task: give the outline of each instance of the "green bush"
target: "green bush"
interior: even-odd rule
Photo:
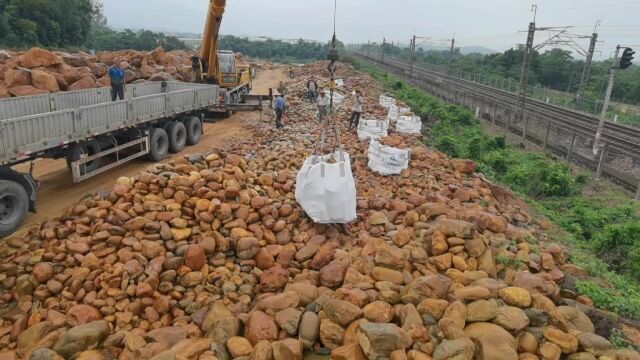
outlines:
[[[444,137],[439,137],[436,141],[435,145],[436,149],[446,154],[451,157],[459,157],[460,153],[458,149],[457,142],[453,137],[449,136],[442,136]]]
[[[574,179],[566,165],[550,163],[548,160],[537,158],[537,160],[534,155],[525,161],[514,164],[507,172],[503,180],[508,184],[514,187],[518,190],[532,197],[537,199],[549,197],[566,197],[575,194],[577,190]]]
[[[640,279],[640,222],[635,220],[617,224],[609,224],[605,226],[604,231],[598,234],[595,244],[595,248],[599,256],[608,263],[614,271],[627,274]]]
[[[622,316],[628,317],[636,319],[640,317],[640,294],[637,287],[630,287],[625,283],[622,288],[610,287],[604,287],[601,283],[593,281],[577,281],[577,290],[581,293],[591,298],[597,306],[607,310],[613,311]]]

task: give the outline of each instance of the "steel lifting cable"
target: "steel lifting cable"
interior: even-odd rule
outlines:
[[[338,148],[341,150],[340,154],[341,158],[340,160],[344,160],[342,152],[342,146],[340,139],[340,134],[338,126],[335,120],[334,101],[335,79],[335,73],[337,69],[336,63],[340,58],[339,53],[336,47],[337,43],[336,28],[337,0],[334,0],[333,37],[332,35],[331,47],[327,54],[327,58],[330,62],[327,69],[330,74],[330,84],[329,88],[330,92],[329,106],[329,110],[320,125],[321,129],[319,141],[314,148],[314,154],[320,147],[320,156],[324,156],[324,144],[326,140],[326,130],[328,125],[332,125],[334,130],[335,140],[333,152]]]
[[[340,139],[340,134],[338,126],[335,120],[334,102],[335,80],[335,73],[337,69],[336,63],[340,58],[339,53],[336,47],[337,40],[336,33],[337,4],[337,0],[334,0],[333,29],[331,48],[328,52],[327,57],[330,61],[328,68],[330,75],[330,93],[329,116],[326,117],[330,119],[334,128],[335,138],[334,153],[338,146],[342,151],[342,145]],[[341,152],[341,157],[343,157]],[[343,158],[339,160],[344,160]]]

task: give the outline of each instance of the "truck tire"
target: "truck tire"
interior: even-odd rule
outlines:
[[[175,122],[170,122],[166,128],[169,140],[169,150],[174,153],[177,153],[181,151],[185,148],[187,139],[187,131],[185,125],[181,122],[177,121]]]
[[[80,145],[78,144],[74,147],[69,155],[67,155],[67,165],[70,171],[71,169],[71,163],[75,161],[79,160],[82,154],[86,154],[90,156],[99,153],[102,149],[99,141],[94,139],[84,143]],[[90,173],[96,170],[100,167],[100,159],[97,159],[86,163],[80,166],[80,174],[83,175],[87,173]]]
[[[149,150],[148,157],[150,161],[157,162],[164,160],[168,156],[169,144],[169,140],[167,132],[161,128],[151,128],[149,136]]]
[[[194,145],[198,143],[201,139],[202,135],[202,123],[198,117],[193,116],[189,117],[185,120],[186,132],[187,136],[186,141],[187,145]]]
[[[0,238],[11,234],[17,230],[22,224],[29,210],[29,200],[27,192],[22,186],[15,182],[7,180],[0,180]]]

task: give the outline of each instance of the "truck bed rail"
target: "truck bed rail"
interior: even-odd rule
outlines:
[[[44,151],[50,148],[86,139],[138,124],[218,105],[219,90],[218,86],[177,82],[156,82],[126,86],[126,100],[111,102],[110,88],[103,88],[12,98],[0,100],[0,163],[9,164],[27,158],[30,154]]]

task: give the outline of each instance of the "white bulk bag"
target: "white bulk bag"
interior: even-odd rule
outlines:
[[[379,143],[375,140],[371,140],[368,150],[368,158],[369,160],[368,165],[371,170],[376,171],[382,175],[393,175],[400,174],[402,170],[407,169],[409,165],[410,155],[410,150],[406,149],[399,149],[383,145]]]
[[[411,112],[411,109],[408,107],[399,107],[398,111],[399,113],[399,115],[406,115],[406,114]]]
[[[392,122],[396,122],[398,119],[400,114],[399,109],[396,105],[393,105],[389,107],[389,110],[387,116],[387,120],[391,121]]]
[[[333,97],[333,105],[336,107],[340,106],[344,101],[345,100],[345,96],[334,90]],[[330,91],[331,90],[324,90],[326,97],[330,99],[331,96]]]
[[[392,107],[390,106],[395,105],[396,101],[394,98],[383,95],[381,95],[379,99],[379,104],[386,108]]]
[[[420,117],[416,116],[400,116],[396,124],[396,130],[398,133],[417,134],[421,134],[422,124]]]
[[[314,155],[307,158],[297,175],[295,196],[297,201],[311,219],[317,223],[328,224],[339,223],[346,224],[356,219],[356,190],[351,167],[349,154],[340,150],[332,154],[321,156]],[[330,158],[336,159],[336,163],[327,163]]]
[[[385,120],[368,120],[362,119],[359,123],[357,130],[359,140],[376,139],[386,137],[388,134],[389,121]]]

